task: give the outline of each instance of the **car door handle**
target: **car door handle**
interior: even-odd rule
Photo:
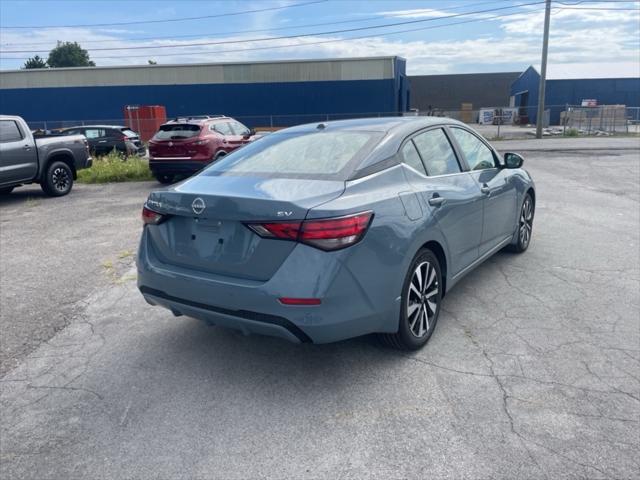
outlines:
[[[486,195],[490,195],[491,194],[491,190],[486,184],[481,187],[481,192]]]
[[[29,145],[25,145],[24,144],[23,149],[27,151],[31,150],[31,146]]]
[[[445,199],[442,197],[438,196],[434,196],[428,200],[429,205],[436,207],[438,207],[445,203]]]
[[[98,143],[107,143],[107,141],[105,140],[100,140],[102,141],[98,141]]]

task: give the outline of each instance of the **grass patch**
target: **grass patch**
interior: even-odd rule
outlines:
[[[118,182],[143,181],[154,180],[147,161],[138,157],[130,157],[124,161],[117,153],[113,152],[108,155],[95,158],[92,167],[87,169],[79,170],[77,181],[80,183],[92,184]]]
[[[577,137],[579,136],[579,132],[578,130],[574,128],[570,128],[565,131],[564,135],[568,137]]]

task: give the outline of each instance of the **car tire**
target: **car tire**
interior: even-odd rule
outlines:
[[[527,193],[524,198],[518,218],[518,223],[516,233],[515,231],[516,238],[514,242],[507,246],[508,250],[515,253],[522,253],[527,250],[530,244],[531,240],[533,223],[535,211],[535,204],[530,193]]]
[[[71,191],[73,184],[73,173],[69,165],[61,161],[54,161],[48,166],[41,184],[41,188],[48,196],[57,197],[66,195]]]
[[[394,348],[404,350],[416,350],[422,348],[427,342],[435,329],[439,315],[442,298],[442,285],[441,270],[438,259],[430,249],[421,249],[413,259],[404,281],[401,298],[401,307],[398,330],[393,334],[381,334],[382,340],[388,345]]]
[[[225,156],[226,156],[227,153],[223,151],[216,153],[212,161],[214,162],[218,160],[219,160]]]
[[[5,188],[0,188],[0,195],[7,195],[11,193],[13,191],[14,187],[7,187]]]
[[[167,185],[173,183],[174,179],[174,175],[168,174],[154,174],[155,177],[159,183]]]

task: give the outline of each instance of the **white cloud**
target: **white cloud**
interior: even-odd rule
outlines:
[[[407,40],[397,36],[380,36],[372,38],[351,40],[334,36],[315,36],[297,40],[285,39],[237,44],[209,45],[170,50],[169,45],[226,41],[249,40],[257,36],[252,34],[223,37],[206,37],[177,40],[120,40],[121,32],[86,29],[40,29],[29,32],[3,31],[0,35],[0,43],[16,45],[37,42],[48,42],[40,56],[46,57],[46,52],[59,39],[74,39],[86,47],[162,46],[167,48],[111,51],[89,51],[98,65],[145,64],[147,59],[153,59],[162,64],[182,63],[263,60],[290,58],[343,57],[398,55],[407,58],[408,74],[419,74],[479,71],[500,71],[539,64],[543,16],[541,10],[537,9],[492,21],[493,30],[482,31],[472,38],[460,39],[468,29],[468,25],[451,26],[444,29],[426,30],[422,40]],[[566,65],[574,67],[581,64],[596,64],[600,62],[618,63],[632,70],[639,63],[640,13],[632,11],[596,11],[577,8],[570,10],[559,10],[553,15],[549,56],[550,65]],[[26,57],[34,54],[10,54],[5,50],[18,50],[16,46],[9,47],[3,46],[0,55],[0,66],[17,68],[23,61],[9,61],[7,57]],[[442,16],[448,12],[431,9],[416,9],[394,12],[398,14]],[[265,46],[281,47],[268,50],[242,51],[230,51]],[[328,41],[333,42],[303,47],[289,46]],[[268,26],[271,20],[262,18],[259,26]]]

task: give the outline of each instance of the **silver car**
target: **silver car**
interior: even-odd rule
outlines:
[[[506,153],[503,158],[478,134],[464,124],[447,118],[402,117],[352,120],[298,126],[274,133],[246,146],[172,188],[151,193],[143,209],[144,226],[137,260],[139,289],[149,304],[164,306],[177,316],[185,315],[244,332],[279,336],[295,342],[325,343],[376,332],[393,347],[413,350],[424,346],[435,329],[444,295],[466,274],[503,247],[516,252],[526,251],[531,239],[536,197],[534,184],[518,154]]]

